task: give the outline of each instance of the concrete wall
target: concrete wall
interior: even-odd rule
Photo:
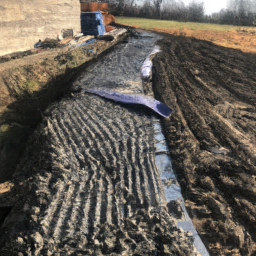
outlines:
[[[33,48],[34,44],[40,39],[43,40],[48,37],[51,38],[56,38],[62,29],[73,29],[77,32],[80,32],[80,0],[4,0],[0,0],[0,56],[11,52],[27,50]]]

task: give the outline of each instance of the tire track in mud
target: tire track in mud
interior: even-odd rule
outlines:
[[[255,170],[256,158],[255,150],[256,138],[256,107],[256,92],[255,81],[256,59],[255,54],[246,54],[239,51],[218,46],[211,43],[190,38],[169,36],[160,42],[162,51],[154,60],[154,73],[153,80],[154,90],[157,98],[176,110],[172,116],[164,120],[165,132],[174,166],[180,181],[186,206],[197,230],[210,251],[210,255],[256,255],[256,240],[255,203],[256,189]]]

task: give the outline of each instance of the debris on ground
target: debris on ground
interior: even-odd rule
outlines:
[[[96,37],[97,40],[101,40],[110,41],[114,40],[114,36],[108,35],[100,35]]]
[[[34,48],[38,48],[41,47],[42,43],[40,39],[39,40],[34,46]]]

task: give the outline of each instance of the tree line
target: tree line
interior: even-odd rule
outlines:
[[[187,5],[181,0],[110,0],[112,12],[115,15],[149,18],[156,19],[170,20],[198,22],[203,22],[224,24],[248,26],[256,26],[256,0],[229,0],[226,9],[222,9],[220,12],[209,15],[205,15],[204,3],[199,0],[193,0]]]
[[[182,0],[144,0],[143,4],[137,4],[137,1],[142,2],[141,0],[123,0],[119,0],[111,5],[114,15],[128,16],[158,19],[169,20],[186,21],[190,21],[199,22],[203,20],[204,16],[204,2],[199,2],[195,0],[192,1],[186,6]]]
[[[227,24],[235,25],[248,26],[256,26],[256,1],[254,0],[229,0],[226,9],[222,9],[221,11],[217,13],[213,13],[210,17],[206,17],[209,21],[210,22],[214,23]]]

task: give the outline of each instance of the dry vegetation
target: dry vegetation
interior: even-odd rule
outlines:
[[[252,27],[243,27],[227,25],[220,25],[200,23],[169,21],[156,20],[148,19],[136,18],[118,17],[116,22],[123,24],[133,26],[139,28],[161,32],[176,35],[180,35],[188,37],[193,37],[202,40],[206,40],[222,46],[241,50],[244,52],[249,52],[256,53],[256,28]]]

